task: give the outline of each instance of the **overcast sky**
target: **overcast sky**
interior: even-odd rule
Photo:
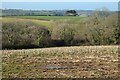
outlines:
[[[31,10],[29,9],[34,10],[57,10],[70,9],[85,10],[93,10],[104,7],[107,7],[109,10],[116,11],[118,10],[118,3],[116,2],[3,2],[2,4],[2,8],[13,9],[24,9]]]

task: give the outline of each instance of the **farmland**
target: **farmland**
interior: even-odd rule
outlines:
[[[81,46],[79,47],[75,46],[73,47],[59,47],[51,48],[35,49],[31,49],[25,50],[27,49],[17,50],[3,50],[2,53],[3,78],[109,78],[107,77],[113,78],[117,78],[118,76],[118,46]],[[56,68],[55,66],[64,66],[60,68],[61,67]]]
[[[49,47],[68,46],[80,46],[87,45],[85,46],[92,45],[114,45],[118,44],[119,40],[119,35],[118,37],[119,32],[119,28],[117,22],[118,22],[117,19],[118,18],[117,13],[115,13],[110,15],[109,15],[106,17],[99,15],[93,15],[89,17],[73,16],[17,16],[3,17],[2,20],[3,40],[2,45],[3,43],[3,48],[22,48],[39,47],[37,48],[43,47],[41,48]]]
[[[43,25],[49,27],[50,25],[50,21],[43,20],[39,20],[30,18],[31,19],[24,18],[12,17],[3,17],[2,20],[4,22],[10,22],[12,20],[13,21],[18,20],[22,21],[23,20],[30,21],[34,23],[40,25],[38,24]]]
[[[52,20],[59,20],[63,19],[61,20],[65,19],[76,20],[76,21],[81,19],[86,17],[78,16],[79,17],[73,16],[15,16],[16,18],[31,19],[44,20],[49,20],[47,21]],[[14,17],[14,16],[13,16],[13,17]]]
[[[65,20],[71,21],[76,23],[80,21],[84,21],[87,20],[87,17],[83,16],[75,17],[77,16],[15,16],[9,17],[11,16],[7,16],[2,18],[4,22],[5,21],[16,20],[25,20],[35,22],[33,23],[43,25],[49,28],[52,28],[54,26],[51,26],[51,23],[54,23],[54,21],[58,21],[62,20],[63,21],[67,21]]]
[[[119,14],[115,13],[111,14],[106,16],[107,15],[101,15],[97,13],[96,14],[98,15],[85,16],[87,17],[79,16],[8,16],[2,17],[2,47],[3,49],[0,54],[2,53],[2,74],[3,78],[117,78],[118,76],[118,46],[120,41],[119,40],[119,27],[117,19]]]

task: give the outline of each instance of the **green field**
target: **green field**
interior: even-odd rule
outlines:
[[[23,21],[27,20],[25,21],[30,21],[36,24],[45,26],[49,28],[50,30],[54,27],[53,24],[58,21],[59,25],[61,21],[62,23],[66,22],[65,23],[67,22],[69,25],[69,23],[74,24],[78,24],[80,22],[85,21],[89,18],[88,17],[76,16],[15,16],[9,17],[11,16],[5,16],[7,17],[2,17],[2,21],[6,22],[10,22],[18,20],[22,20],[20,21],[25,20]]]
[[[30,18],[32,19],[23,18],[13,17],[3,17],[2,20],[4,22],[10,22],[18,20],[24,21],[22,20],[26,21],[24,20],[29,21],[30,21],[36,24],[44,25],[45,26],[49,27],[50,25],[50,21],[40,20]]]
[[[76,20],[80,20],[87,17],[77,16],[13,16],[11,17],[20,18],[27,19],[31,19],[44,20],[48,20],[46,21],[53,20],[60,20],[63,19],[61,20],[65,19],[74,20],[78,21]]]
[[[63,47],[47,48],[39,49],[35,49],[11,50],[3,50],[2,53],[2,64],[3,68],[2,71],[3,78],[117,78],[118,76],[118,46],[82,46],[78,47],[74,46],[76,47]]]

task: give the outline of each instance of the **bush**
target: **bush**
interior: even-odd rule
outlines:
[[[70,20],[66,20],[58,21],[54,22],[52,34],[52,39],[55,40],[60,40],[65,42],[64,46],[71,45],[114,45],[119,44],[120,40],[119,42],[119,34],[120,36],[118,21],[118,14],[116,13],[113,14],[105,16],[100,17],[102,16],[98,14],[96,15],[94,15],[90,17],[86,21],[80,22],[82,21],[76,22],[71,22]]]
[[[50,37],[49,31],[45,26],[37,25],[33,23],[30,21],[23,20],[19,20],[19,21],[15,19],[14,21],[14,19],[11,21],[3,21],[2,27],[3,31],[2,29],[3,32],[2,37],[3,35],[2,42],[2,47],[5,48],[26,48],[41,47],[45,47],[49,46],[49,41],[51,40]]]
[[[72,25],[68,23],[63,21],[64,22],[60,22],[60,24],[56,22],[53,22],[57,24],[53,26],[55,26],[53,29],[51,37],[53,40],[57,40],[60,41],[61,39],[62,43],[64,40],[64,45],[71,45],[74,38],[74,32],[73,25]]]
[[[118,34],[119,36],[119,32],[118,27],[119,29],[118,22],[118,15],[117,14],[113,14],[107,17],[103,17],[101,18],[98,16],[93,16],[97,18],[92,18],[89,23],[90,23],[89,26],[88,30],[89,28],[89,36],[91,36],[91,43],[94,45],[109,45],[114,44],[112,45],[118,44],[118,38],[119,40]]]
[[[51,29],[47,29],[47,27],[40,25],[38,25],[29,20],[18,19],[4,20],[3,19],[2,32],[2,44],[3,48],[33,48],[38,47],[42,48],[43,47],[62,46],[66,46],[83,45],[115,45],[119,44],[120,40],[119,39],[120,34],[118,22],[118,15],[119,14],[115,13],[110,15],[100,17],[102,16],[98,14],[87,18],[88,19],[84,21],[80,21],[66,20],[59,20],[51,22],[50,25],[53,26]]]

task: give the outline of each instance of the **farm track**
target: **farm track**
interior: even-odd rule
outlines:
[[[17,19],[24,20],[31,20],[43,22],[49,22],[51,20],[41,19],[36,19],[24,18],[19,18]]]
[[[4,50],[2,51],[3,69],[3,77],[5,78],[9,77],[14,78],[14,77],[21,78],[28,78],[26,77],[33,78],[71,78],[69,77],[76,78],[85,78],[83,77],[90,78],[108,78],[106,77],[114,78],[118,77],[118,46],[83,46],[77,47],[79,46],[75,46],[73,47],[59,47],[51,48],[33,49],[14,50]],[[55,68],[55,66],[61,66],[64,68]],[[50,68],[48,67],[49,65],[50,67]]]

